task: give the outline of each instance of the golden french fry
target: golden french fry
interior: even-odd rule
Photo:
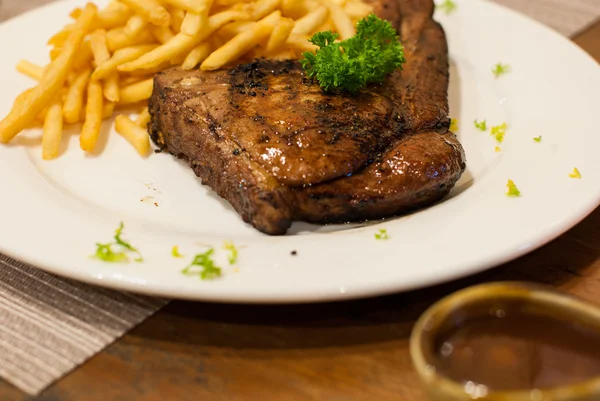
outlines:
[[[103,83],[103,92],[104,96],[108,101],[113,102],[119,102],[120,98],[119,75],[117,72],[113,72],[104,78]]]
[[[154,43],[155,41],[153,34],[148,30],[143,30],[139,35],[133,36],[128,36],[125,32],[124,28],[117,28],[107,32],[107,45],[110,51],[113,52],[128,47]]]
[[[201,65],[201,70],[214,70],[222,67],[231,61],[245,54],[267,37],[278,23],[281,17],[281,13],[279,10],[272,13],[258,22],[247,31],[243,32],[212,53]]]
[[[296,20],[301,18],[306,15],[308,11],[304,2],[296,0],[282,0],[282,12],[283,16]]]
[[[151,78],[151,76],[143,75],[129,75],[131,76],[122,77],[120,80],[120,86],[123,87],[129,86],[135,83],[137,83],[147,79]]]
[[[195,37],[200,33],[202,29],[206,29],[208,25],[208,9],[199,14],[190,13],[188,12],[185,17],[181,26],[181,32],[189,36]]]
[[[199,14],[205,10],[209,10],[212,4],[212,0],[164,0],[168,3],[175,7],[191,13]]]
[[[212,47],[209,42],[204,42],[189,53],[185,59],[182,65],[182,70],[190,70],[194,68],[206,59],[210,54],[212,50]]]
[[[170,28],[166,27],[164,27],[152,26],[150,29],[152,34],[156,40],[162,44],[164,44],[171,40],[174,36],[174,35]]]
[[[316,30],[322,25],[326,22],[329,14],[328,8],[325,6],[320,6],[295,22],[295,26],[292,33],[296,35],[307,35],[312,33]]]
[[[79,122],[83,107],[85,91],[91,74],[91,69],[88,68],[77,75],[73,82],[68,89],[64,102],[63,111],[63,118],[67,124],[71,124]]]
[[[115,109],[116,105],[116,103],[110,102],[105,102],[103,105],[102,119],[107,119],[111,117]]]
[[[75,28],[63,46],[60,56],[50,64],[42,80],[36,88],[20,103],[9,112],[8,116],[0,122],[0,142],[9,142],[30,123],[34,120],[39,113],[58,95],[74,62],[77,52],[93,21],[97,11],[97,7],[89,2],[75,24]]]
[[[106,34],[106,30],[96,30],[90,37],[90,45],[92,52],[94,60],[96,66],[98,66],[110,59],[110,54],[107,45]]]
[[[217,35],[224,40],[227,41],[252,27],[257,22],[251,21],[236,21],[228,24],[224,26],[218,30]]]
[[[162,26],[170,26],[170,15],[166,9],[156,0],[120,0],[126,5],[132,9],[136,13],[142,16],[155,25]]]
[[[170,27],[173,32],[178,33],[181,31],[181,27],[184,19],[185,17],[185,12],[182,8],[170,7],[169,11],[171,15],[171,22]]]
[[[225,11],[221,13],[215,14],[209,18],[208,28],[195,37],[191,37],[182,33],[175,35],[172,40],[157,48],[140,56],[137,60],[124,64],[118,67],[119,71],[125,72],[137,70],[147,70],[161,65],[169,61],[190,51],[201,43],[214,32],[229,22],[239,20],[248,19],[249,15],[247,13],[235,11]]]
[[[277,50],[285,44],[292,31],[294,27],[294,20],[287,18],[282,18],[275,28],[271,34],[267,43],[266,50],[269,53],[273,52]]]
[[[145,129],[146,129],[151,120],[151,116],[147,107],[140,113],[140,114],[135,121],[136,124],[141,127]]]
[[[156,48],[156,45],[141,45],[117,50],[110,59],[98,66],[92,74],[92,79],[97,80],[105,77],[116,71],[118,67],[147,54]]]
[[[78,70],[83,69],[88,67],[91,62],[93,58],[93,54],[91,49],[91,45],[89,40],[85,40],[81,45],[76,56],[71,69]]]
[[[346,13],[344,9],[340,5],[330,2],[326,4],[329,9],[329,13],[337,32],[339,33],[342,40],[348,39],[356,34],[356,29],[355,31],[354,25],[351,19]]]
[[[44,68],[25,60],[21,60],[17,65],[16,69],[23,74],[28,76],[38,81],[42,80],[44,72]]]
[[[130,37],[134,37],[140,34],[144,28],[146,28],[149,22],[143,17],[139,15],[133,15],[127,22],[124,28],[124,33]]]
[[[99,137],[103,116],[103,94],[101,82],[96,80],[90,80],[87,89],[87,100],[85,118],[80,137],[80,145],[81,149],[87,152],[91,152],[94,150]]]
[[[115,130],[127,140],[136,150],[141,156],[146,156],[150,150],[150,144],[148,132],[143,128],[132,121],[125,115],[120,115],[116,117],[115,124]]]
[[[65,26],[62,30],[58,32],[54,35],[48,40],[47,45],[58,47],[61,47],[67,39],[69,35],[73,30],[74,28],[74,24],[70,24]]]
[[[367,16],[373,12],[373,7],[368,4],[364,3],[361,1],[348,1],[344,7],[346,12],[348,16],[354,19],[361,19]]]
[[[282,0],[259,0],[254,3],[254,9],[251,16],[252,20],[258,20],[263,18],[274,11],[280,7]]]
[[[59,151],[60,143],[62,136],[63,123],[62,114],[62,103],[59,96],[50,105],[47,110],[43,127],[42,146],[42,158],[46,160],[57,158]]]
[[[95,23],[95,28],[108,30],[116,27],[123,26],[129,19],[132,15],[132,11],[126,6],[117,2],[112,3],[120,5],[111,9],[106,9],[98,12]]]
[[[143,81],[121,88],[119,104],[123,105],[136,103],[150,98],[152,94],[154,82],[154,78],[150,78]]]
[[[296,50],[303,52],[314,52],[319,48],[310,42],[308,36],[298,35],[291,34],[287,40],[287,44]]]

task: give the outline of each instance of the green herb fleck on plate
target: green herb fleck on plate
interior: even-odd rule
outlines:
[[[337,42],[339,35],[330,31],[316,33],[309,41],[320,48],[315,53],[309,52],[302,53],[304,58],[300,61],[309,78],[314,78],[325,92],[338,91],[343,91],[355,94],[370,83],[381,83],[387,75],[398,69],[402,69],[402,64],[405,63],[404,50],[396,31],[390,22],[381,19],[371,14],[358,22],[356,28],[356,35],[345,40]]]
[[[457,6],[455,2],[451,0],[445,0],[435,7],[443,11],[447,14],[450,14],[455,11],[455,10]]]
[[[484,120],[481,122],[480,122],[476,120],[474,122],[475,127],[480,130],[485,132],[487,129],[487,125],[486,120]]]
[[[452,118],[451,121],[450,128],[449,126],[449,131],[453,133],[458,133],[459,127],[459,123],[457,119]]]
[[[513,181],[509,179],[507,185],[508,190],[506,194],[510,197],[520,197],[521,195],[521,193],[514,182],[515,181]]]
[[[537,137],[533,138],[534,141],[538,143],[541,143],[542,139],[542,136]]]
[[[386,229],[380,229],[378,233],[375,234],[375,238],[378,240],[388,240],[389,238],[389,236]]]
[[[492,69],[492,71],[496,78],[498,78],[503,75],[509,72],[510,72],[511,69],[509,65],[505,65],[501,63],[497,63]]]
[[[568,176],[575,179],[581,179],[582,177],[581,173],[580,172],[577,168],[574,168],[573,172]]]
[[[508,127],[506,123],[497,126],[493,126],[491,129],[491,135],[495,137],[495,138],[498,143],[502,143],[503,142],[505,137],[506,131]]]
[[[179,247],[177,246],[173,246],[171,253],[173,257],[178,258],[182,258],[183,256],[179,251]]]
[[[198,275],[202,280],[211,280],[216,278],[221,277],[222,271],[215,263],[212,257],[214,251],[213,247],[204,253],[196,255],[191,264],[182,270],[181,273],[185,275],[192,276]]]
[[[229,252],[228,259],[230,265],[234,265],[237,261],[238,257],[238,251],[234,244],[231,242],[227,242],[227,240],[224,244],[223,249],[227,250]]]
[[[136,262],[143,262],[142,256],[138,249],[134,247],[127,241],[123,240],[122,235],[125,223],[121,222],[119,227],[116,231],[114,238],[114,242],[105,244],[99,243],[96,244],[96,251],[93,257],[100,260],[110,263],[125,263],[129,262],[129,258],[128,253],[132,252],[138,255],[134,260]]]

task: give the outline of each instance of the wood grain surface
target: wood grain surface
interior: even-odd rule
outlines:
[[[476,276],[428,289],[392,296],[344,303],[297,306],[233,306],[202,303],[174,302],[162,311],[34,399],[48,401],[69,401],[196,400],[334,401],[391,400],[425,401],[422,389],[412,368],[408,350],[408,339],[415,320],[432,303],[451,292],[478,283],[502,280],[524,280],[548,284],[600,304],[600,208],[578,226],[546,246],[518,260]],[[600,22],[574,39],[578,44],[600,61]],[[31,399],[7,383],[0,382],[0,401],[14,401]]]

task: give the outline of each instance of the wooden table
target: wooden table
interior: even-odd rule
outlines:
[[[575,228],[543,248],[516,261],[470,278],[428,289],[399,295],[345,303],[298,306],[233,306],[202,303],[174,302],[133,331],[34,399],[48,401],[74,401],[191,400],[328,401],[388,400],[425,401],[422,389],[412,368],[408,348],[408,340],[413,323],[426,308],[441,297],[466,286],[495,280],[523,280],[546,283],[600,304],[600,208]],[[600,21],[595,26],[578,36],[574,41],[600,61]],[[0,400],[11,401],[32,399],[5,382],[0,382]]]

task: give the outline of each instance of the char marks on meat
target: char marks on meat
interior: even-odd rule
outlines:
[[[159,147],[187,161],[203,182],[229,201],[245,221],[268,234],[284,234],[295,220],[323,223],[343,222],[388,217],[438,201],[448,194],[466,168],[464,151],[454,134],[448,131],[450,123],[447,98],[449,71],[447,42],[443,29],[433,18],[433,0],[370,0],[377,15],[392,22],[401,36],[407,61],[402,72],[398,69],[381,84],[370,86],[355,96],[340,94],[325,94],[317,84],[305,78],[299,62],[260,59],[231,69],[210,72],[173,69],[157,74],[150,104],[151,119],[150,134]]]

